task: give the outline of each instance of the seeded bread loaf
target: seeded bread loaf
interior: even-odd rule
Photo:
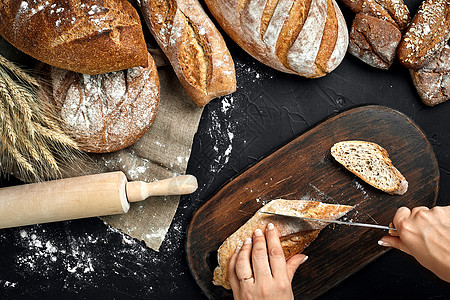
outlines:
[[[341,62],[346,52],[348,44],[348,33],[345,21],[339,8],[334,0],[302,0],[298,1],[290,0],[271,1],[261,0],[206,0],[206,4],[220,25],[237,44],[255,58],[267,65],[283,72],[297,74],[305,77],[312,78],[323,76],[335,69]]]
[[[423,103],[429,106],[434,106],[450,99],[450,46],[446,45],[438,56],[434,59],[418,70],[410,70],[411,76],[414,84]]]
[[[393,165],[386,150],[380,146],[374,143],[363,141],[344,141],[335,144],[331,149],[332,156],[347,169],[363,180],[367,183],[375,187],[388,193],[402,195],[407,191],[408,183],[404,177]]]
[[[105,153],[120,150],[134,143],[148,130],[155,120],[159,105],[159,77],[153,60],[148,53],[148,68],[138,67],[125,70],[95,75],[87,75],[49,66],[41,68],[40,73],[48,74],[52,87],[51,92],[63,124],[73,136],[82,151],[96,153]]]
[[[419,69],[436,57],[447,43],[450,36],[450,2],[447,0],[425,0],[420,6],[409,27],[405,33],[398,49],[398,57],[400,62],[406,67],[410,69]]]
[[[267,212],[278,213],[293,216],[299,216],[331,220],[336,220],[344,215],[354,207],[352,206],[332,204],[328,204],[316,201],[302,200],[288,200],[278,199],[270,202],[257,211],[254,216],[250,219],[235,232],[225,240],[218,250],[218,265],[214,271],[213,284],[222,286],[228,289],[231,289],[228,279],[228,266],[229,260],[237,247],[242,245],[245,239],[252,236],[253,232],[258,228],[264,231],[268,223],[273,223],[277,229],[280,236],[280,240],[286,260],[295,255],[300,253],[316,239],[319,233],[329,223],[307,222],[309,221],[301,222],[288,217],[270,215],[261,212]]]
[[[220,33],[206,14],[197,0],[138,0],[138,5],[150,30],[169,60],[180,81],[192,99],[201,107],[205,105],[214,98],[234,92],[236,88],[236,83],[234,63],[226,45]]]
[[[57,0],[39,1],[25,0],[23,1],[0,1],[0,35],[17,48],[38,60],[57,67],[85,74],[97,74],[121,70],[139,66],[147,66],[147,50],[139,17],[136,11],[127,0],[115,0],[67,1]]]

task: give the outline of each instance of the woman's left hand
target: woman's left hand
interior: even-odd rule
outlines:
[[[286,262],[277,230],[270,222],[265,231],[265,235],[259,228],[254,232],[253,239],[247,238],[242,247],[236,249],[229,262],[229,272],[228,277],[233,293],[234,298],[239,300],[256,299],[275,299],[279,300],[290,299],[294,299],[291,284],[294,274],[299,265],[306,261],[307,256],[300,254],[294,256]]]

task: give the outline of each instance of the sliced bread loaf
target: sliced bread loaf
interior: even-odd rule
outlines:
[[[335,144],[331,149],[332,156],[347,169],[359,177],[367,183],[379,189],[391,194],[403,195],[407,190],[408,184],[405,178],[393,165],[386,150],[380,146],[374,143],[362,141],[344,141]]]

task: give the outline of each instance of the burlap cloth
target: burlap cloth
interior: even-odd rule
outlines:
[[[159,112],[154,123],[148,131],[134,144],[124,149],[108,154],[90,155],[96,165],[88,173],[97,173],[120,170],[125,173],[129,181],[139,180],[149,182],[185,174],[191,151],[194,136],[197,130],[203,109],[197,107],[187,94],[170,66],[169,67],[164,59],[157,51],[151,53],[157,64],[161,87]],[[106,223],[120,230],[134,238],[144,241],[147,246],[157,251],[164,239],[179,204],[180,196],[166,196],[162,197],[150,197],[144,201],[131,204],[131,208],[127,214],[101,217]]]

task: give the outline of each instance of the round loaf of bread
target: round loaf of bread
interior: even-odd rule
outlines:
[[[218,22],[234,41],[255,58],[267,65],[283,72],[296,74],[310,78],[314,78],[323,76],[335,69],[341,62],[346,52],[348,44],[348,32],[346,23],[338,6],[334,0],[282,0],[278,1],[266,0],[206,0],[207,5]]]
[[[140,20],[137,12],[127,0],[58,1],[56,0],[40,1],[24,0],[22,1],[1,1],[0,6],[0,35],[17,48],[38,60],[57,67],[85,74],[97,74],[121,70],[139,66],[147,66],[147,50]]]
[[[159,103],[159,80],[156,67],[152,58],[148,53],[148,68],[138,67],[120,71],[96,75],[86,75],[62,69],[51,67],[51,77],[53,89],[53,95],[62,120],[70,133],[79,144],[80,148],[86,152],[101,153],[116,151],[131,145],[145,133],[153,123],[157,114]]]

